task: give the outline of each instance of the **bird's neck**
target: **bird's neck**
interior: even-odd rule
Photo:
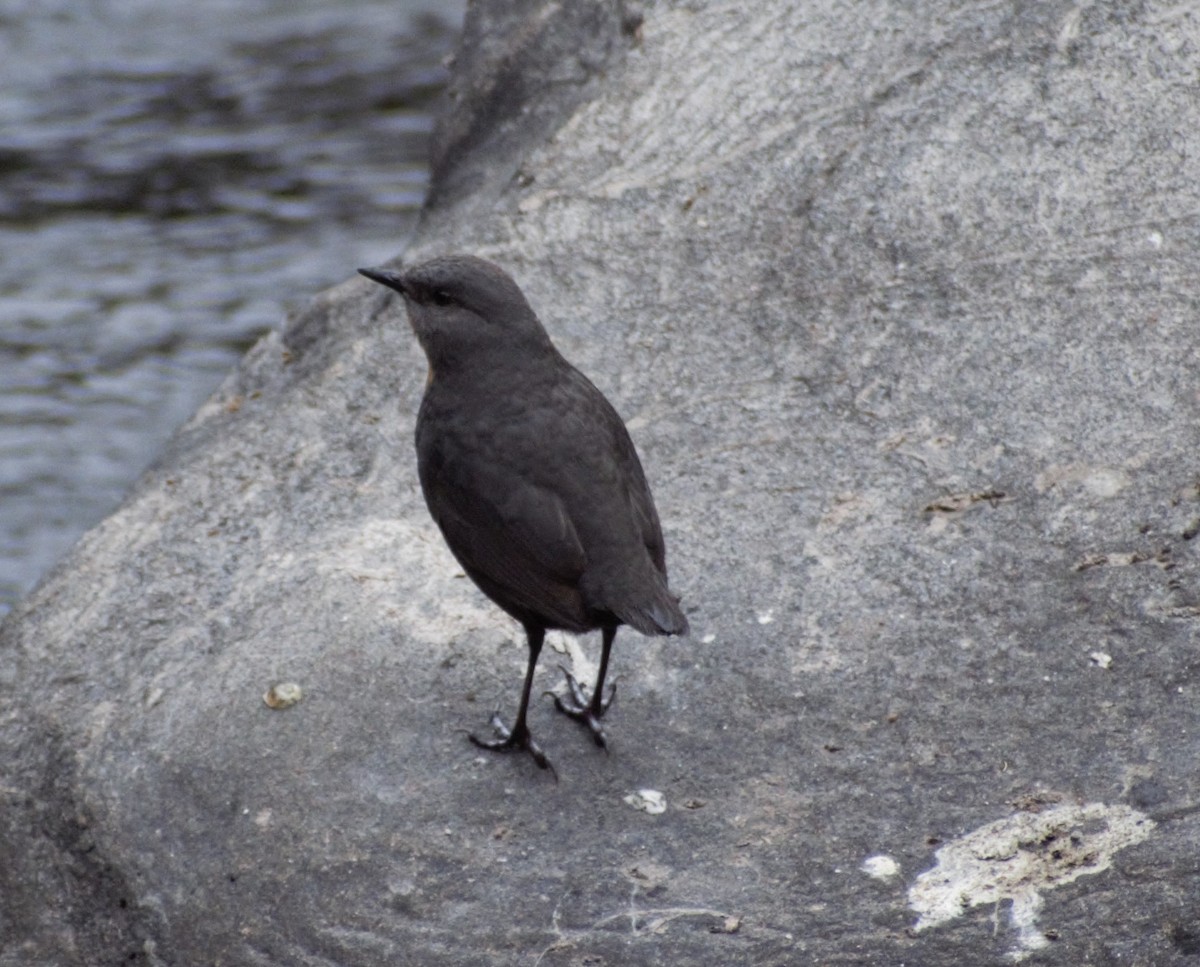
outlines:
[[[474,346],[470,351],[457,350],[453,347],[432,345],[424,346],[429,366],[428,387],[437,384],[471,385],[478,387],[523,386],[537,384],[553,378],[559,367],[562,358],[550,344],[525,346],[505,346],[503,351],[486,351]]]

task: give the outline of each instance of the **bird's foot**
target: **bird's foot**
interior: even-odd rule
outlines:
[[[538,766],[549,771],[557,782],[557,774],[552,764],[541,748],[533,738],[527,726],[522,722],[512,730],[505,724],[498,711],[493,713],[489,722],[497,737],[493,739],[481,739],[471,732],[467,735],[473,744],[481,749],[504,752],[516,750],[522,750],[528,752]]]
[[[611,704],[615,696],[615,685],[610,686],[606,696],[589,696],[588,692],[567,669],[563,668],[569,693],[565,695],[551,692],[558,710],[585,725],[591,733],[596,745],[607,750],[607,741],[603,726],[600,720]]]

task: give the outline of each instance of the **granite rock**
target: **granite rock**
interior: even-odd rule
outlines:
[[[395,300],[362,279],[345,282],[253,349],[116,512],[87,536],[0,629],[0,964],[718,964],[1192,964],[1200,953],[1196,744],[1200,739],[1198,373],[1200,105],[1194,91],[1200,20],[1187,6],[1149,3],[731,3],[565,4],[511,0],[472,4],[435,155],[435,187],[408,259],[465,250],[500,262],[519,281],[559,346],[619,407],[642,453],[666,530],[672,579],[693,625],[688,640],[618,637],[607,757],[543,698],[530,723],[560,771],[557,785],[526,758],[480,754],[464,738],[498,705],[511,712],[525,657],[521,634],[459,572],[421,504],[410,437],[425,367]],[[561,687],[556,662],[584,670],[598,643],[556,635],[536,685]],[[301,686],[299,702],[273,710],[262,695],[283,682]]]

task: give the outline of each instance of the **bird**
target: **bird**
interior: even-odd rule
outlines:
[[[602,719],[615,696],[615,686],[604,687],[617,628],[626,625],[647,636],[688,634],[688,620],[668,585],[664,533],[639,457],[622,419],[604,395],[558,351],[516,281],[498,265],[470,254],[438,256],[403,269],[361,268],[358,273],[402,295],[413,331],[428,361],[428,374],[414,429],[418,475],[427,507],[455,558],[476,587],[523,627],[529,653],[517,715],[509,726],[497,710],[490,719],[493,737],[468,736],[475,746],[489,751],[524,751],[558,778],[549,758],[530,732],[527,715],[537,662],[548,629],[576,633],[601,632],[601,655],[595,684],[590,689],[564,668],[567,693],[552,693],[558,710],[588,727],[596,745],[608,750]]]

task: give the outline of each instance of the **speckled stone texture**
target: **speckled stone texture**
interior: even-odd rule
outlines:
[[[542,698],[530,723],[560,771],[557,785],[526,758],[480,754],[462,734],[514,705],[525,656],[520,631],[461,577],[421,504],[410,437],[425,368],[396,301],[365,281],[347,281],[255,348],[112,517],[93,531],[0,630],[0,964],[442,965],[923,964],[1185,965],[1200,962],[1200,649],[1200,445],[1200,99],[1196,95],[1200,15],[1186,4],[1126,3],[539,3],[473,4],[435,157],[435,190],[409,259],[462,250],[496,260],[516,277],[559,346],[617,404],[640,448],[664,523],[672,577],[694,629],[688,640],[618,636],[609,756]],[[540,669],[538,691],[594,661],[598,642],[557,636]],[[282,681],[302,686],[300,703],[272,711],[261,696]]]

